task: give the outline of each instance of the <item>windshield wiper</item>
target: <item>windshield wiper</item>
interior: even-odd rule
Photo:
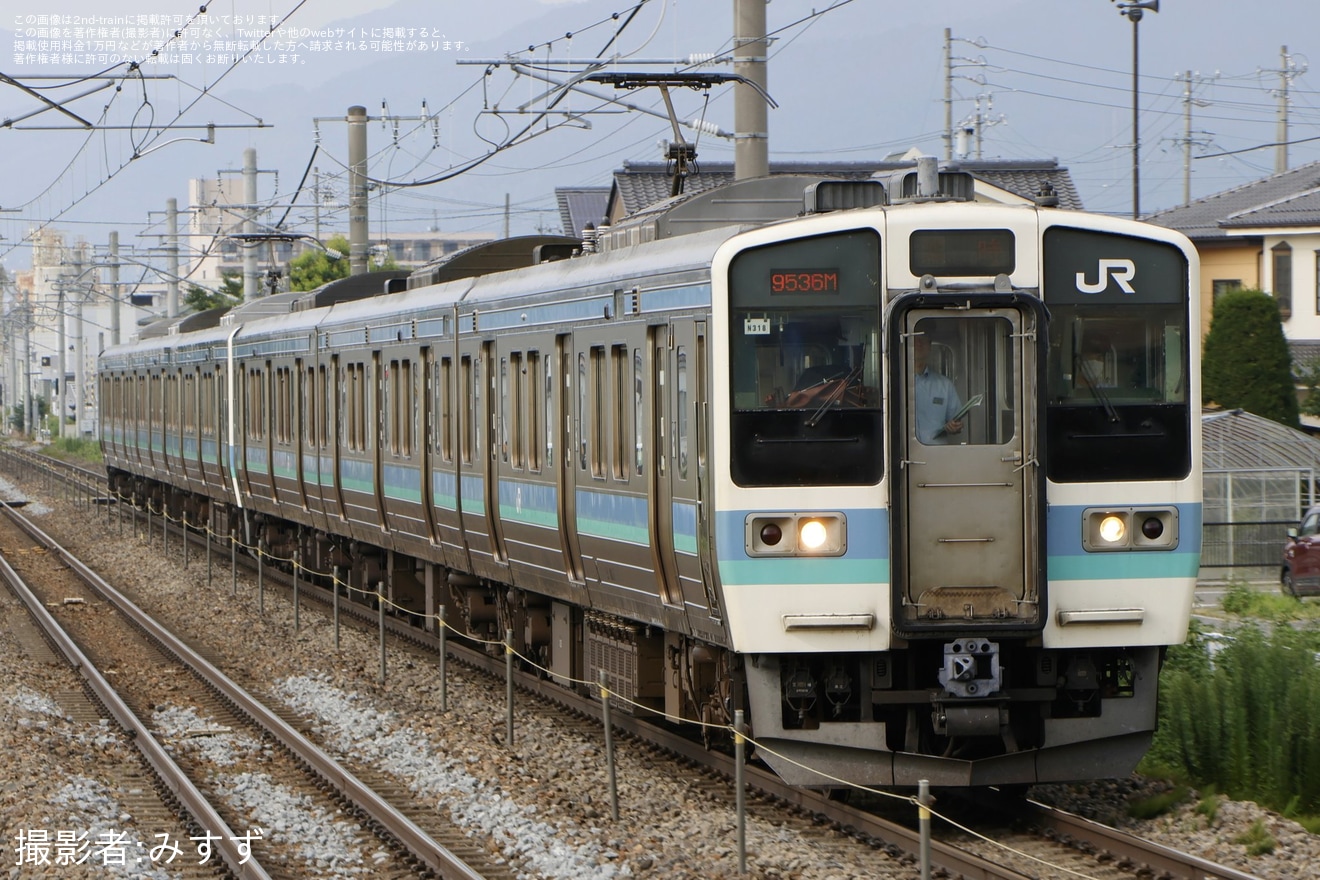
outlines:
[[[1084,359],[1080,363],[1082,377],[1092,393],[1101,403],[1110,422],[1115,423],[1121,421],[1117,411],[1099,384],[1092,375],[1091,365]]]
[[[836,387],[830,391],[822,403],[805,422],[807,427],[815,427],[829,407],[841,400],[850,385],[861,378],[862,367],[859,365],[840,379],[832,380],[837,383]]]

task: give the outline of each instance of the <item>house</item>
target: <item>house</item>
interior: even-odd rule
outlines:
[[[1320,162],[1314,162],[1146,217],[1148,221],[1183,232],[1193,241],[1201,257],[1202,335],[1208,332],[1215,298],[1236,287],[1256,288],[1270,293],[1278,300],[1285,335],[1292,350],[1294,363],[1300,368],[1320,357]]]
[[[599,186],[588,187],[557,187],[555,191],[560,215],[562,231],[564,235],[581,236],[588,223],[598,227],[605,219],[611,187]]]

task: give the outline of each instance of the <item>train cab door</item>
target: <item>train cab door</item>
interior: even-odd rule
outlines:
[[[965,299],[952,309],[914,307],[895,316],[899,332],[894,351],[893,443],[896,484],[892,537],[895,559],[894,623],[900,633],[947,629],[952,622],[965,631],[980,624],[993,629],[1039,628],[1041,575],[1037,536],[1043,526],[1040,501],[1043,495],[1035,401],[1039,306],[1017,305],[1021,299],[1005,299],[1003,305],[969,309]]]

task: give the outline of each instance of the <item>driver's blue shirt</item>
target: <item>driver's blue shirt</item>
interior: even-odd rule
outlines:
[[[914,381],[917,438],[922,444],[933,445],[942,443],[947,435],[941,433],[943,426],[954,417],[963,405],[951,379],[938,372],[933,371],[928,368],[915,374]]]

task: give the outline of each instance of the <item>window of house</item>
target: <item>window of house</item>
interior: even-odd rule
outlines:
[[[1292,248],[1284,241],[1271,248],[1273,293],[1278,305],[1280,312],[1286,316],[1291,313],[1292,290]]]
[[[1232,290],[1240,289],[1242,285],[1240,279],[1214,279],[1212,282],[1212,304],[1217,303],[1223,295]]]

